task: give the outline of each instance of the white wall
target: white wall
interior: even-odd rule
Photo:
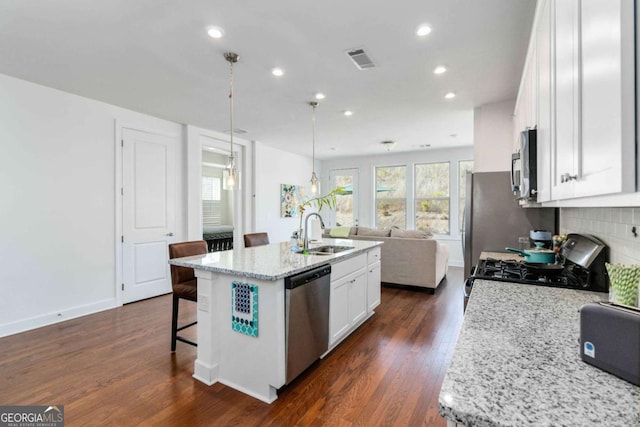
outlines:
[[[292,184],[305,186],[306,195],[310,196],[310,181],[312,169],[312,161],[310,157],[304,157],[267,146],[259,142],[254,142],[254,152],[255,171],[254,196],[255,229],[247,232],[267,232],[271,242],[289,241],[293,231],[298,230],[300,217],[290,218],[280,218],[280,184]],[[324,194],[330,190],[328,186],[322,185],[318,194]],[[322,178],[322,174],[319,163],[316,167],[316,173]]]
[[[513,115],[515,99],[495,103],[485,104],[474,109],[474,172],[506,171],[511,169],[511,156],[513,148]]]
[[[458,229],[458,183],[457,162],[461,160],[473,160],[473,147],[460,147],[448,149],[437,149],[412,152],[388,153],[376,156],[354,157],[327,160],[322,162],[323,177],[322,175],[323,188],[330,189],[329,175],[333,169],[346,169],[355,168],[359,170],[359,193],[358,197],[359,209],[359,225],[371,227],[374,223],[375,214],[374,197],[373,191],[375,186],[375,168],[379,166],[407,165],[408,170],[413,170],[413,165],[417,163],[426,163],[447,161],[451,162],[450,185],[450,191],[451,203],[450,207],[451,235],[445,236],[435,236],[438,240],[448,245],[450,249],[450,266],[463,266],[463,257]],[[327,226],[333,226],[330,222]]]
[[[116,216],[116,123],[180,136],[183,129],[180,125],[7,76],[0,75],[0,240],[0,337],[5,335],[116,306],[119,302],[116,284],[115,235],[119,220]],[[181,147],[176,148],[177,200],[181,200],[184,174]],[[176,239],[185,236],[184,212],[181,208],[176,215]]]

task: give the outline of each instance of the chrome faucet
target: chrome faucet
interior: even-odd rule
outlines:
[[[308,250],[309,245],[308,236],[308,221],[311,216],[316,216],[320,219],[321,228],[324,229],[325,227],[322,217],[316,212],[311,212],[306,216],[305,220],[304,235],[303,246],[303,250]]]

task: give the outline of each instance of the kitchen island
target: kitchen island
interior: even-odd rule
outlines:
[[[462,328],[450,366],[446,374],[439,397],[439,410],[450,426],[550,426],[560,425],[583,426],[640,426],[640,388],[581,361],[579,342],[579,308],[585,303],[607,299],[607,294],[566,289],[482,280],[475,280]]]
[[[268,403],[277,399],[277,390],[285,384],[286,370],[285,299],[285,278],[328,264],[332,266],[331,279],[329,351],[373,314],[373,310],[380,300],[380,242],[339,239],[324,239],[320,245],[348,246],[352,248],[338,253],[329,254],[305,255],[292,251],[289,242],[246,248],[236,248],[232,250],[169,260],[171,264],[195,269],[198,285],[197,318],[197,358],[194,365],[194,378],[208,385],[219,382]],[[241,297],[246,303],[236,304]]]

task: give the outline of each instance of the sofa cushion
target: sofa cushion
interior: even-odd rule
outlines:
[[[384,237],[389,237],[390,235],[390,230],[388,229],[375,229],[364,227],[358,227],[358,236]]]
[[[350,233],[350,229],[349,227],[345,227],[339,226],[340,227],[335,227],[330,230],[329,235],[332,237],[348,237]]]
[[[405,230],[393,228],[391,230],[390,237],[407,238],[426,239],[434,237],[431,233],[425,231],[419,230]]]
[[[341,226],[337,226],[333,228],[326,227],[328,228],[323,229],[323,236],[326,237],[340,237],[332,235],[336,233],[333,232],[334,229],[344,228]],[[353,236],[357,235],[357,231],[358,227],[352,226],[354,227],[348,227],[348,234],[349,236]]]

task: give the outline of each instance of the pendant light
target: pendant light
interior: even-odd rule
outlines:
[[[239,55],[232,52],[225,52],[224,57],[230,64],[230,89],[229,93],[230,111],[230,154],[227,166],[227,171],[228,173],[226,181],[227,188],[232,189],[236,188],[237,173],[233,148],[233,139],[234,127],[233,123],[234,115],[233,92],[233,65],[239,60]]]
[[[316,174],[315,169],[315,142],[316,120],[316,109],[318,102],[313,101],[308,103],[312,108],[312,175],[310,180],[311,184],[311,193],[315,195],[318,191],[318,186],[319,180]]]

